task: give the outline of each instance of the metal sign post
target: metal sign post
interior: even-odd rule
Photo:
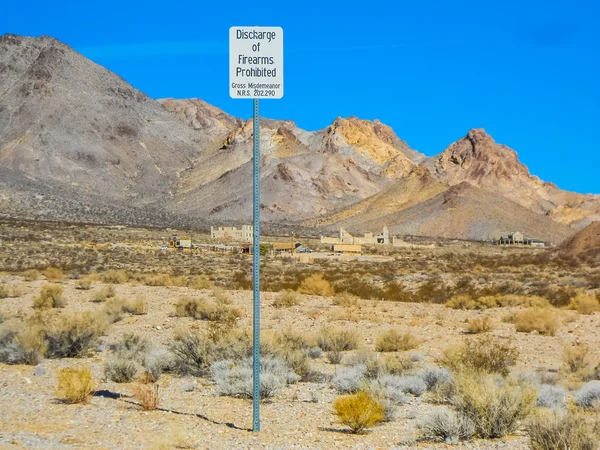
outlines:
[[[231,27],[230,32],[230,97],[235,98],[253,98],[253,224],[254,228],[253,245],[253,431],[260,431],[260,131],[259,98],[283,98],[283,30],[279,27]]]

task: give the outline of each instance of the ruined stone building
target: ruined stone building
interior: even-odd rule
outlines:
[[[218,240],[226,241],[247,242],[252,242],[254,236],[253,229],[253,225],[241,225],[243,226],[239,229],[235,227],[215,227],[211,226],[211,239]]]
[[[387,227],[383,227],[382,233],[375,235],[371,232],[365,233],[363,237],[356,237],[351,234],[342,227],[340,227],[339,237],[332,238],[332,237],[321,236],[321,243],[335,245],[335,244],[378,245],[376,244],[385,245],[390,245],[389,231]]]

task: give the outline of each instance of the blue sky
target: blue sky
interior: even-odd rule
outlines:
[[[0,18],[0,34],[52,35],[119,75],[152,97],[199,97],[234,115],[247,118],[251,115],[251,101],[228,98],[228,29],[235,25],[283,26],[285,37],[285,98],[261,102],[261,113],[267,117],[294,120],[301,127],[313,130],[327,126],[338,116],[357,116],[364,119],[381,119],[414,148],[428,155],[437,154],[474,127],[483,127],[499,142],[514,148],[532,173],[563,188],[586,193],[600,193],[600,6],[598,1],[445,1],[359,1],[332,2],[307,0],[300,2],[268,1],[175,2],[106,0],[97,2],[35,0],[26,3],[4,2]]]

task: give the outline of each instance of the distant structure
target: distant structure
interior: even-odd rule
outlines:
[[[336,238],[321,236],[321,244],[345,244],[368,245],[390,245],[389,231],[387,227],[383,227],[382,233],[375,235],[370,232],[364,234],[364,237],[356,237],[347,232],[342,226],[339,233],[339,237]]]
[[[331,248],[332,252],[339,255],[346,254],[362,254],[362,246],[358,244],[333,244]]]
[[[185,236],[181,236],[173,235],[169,241],[169,247],[172,248],[182,249],[187,248],[192,248],[192,242],[191,238]]]
[[[242,225],[241,229],[234,227],[215,227],[211,226],[211,239],[218,240],[228,241],[245,242],[252,242],[254,237],[253,226],[251,225]]]
[[[501,233],[499,237],[494,241],[498,245],[528,245],[534,247],[545,247],[546,245],[545,241],[533,238],[526,237],[520,232],[516,231],[511,233]]]

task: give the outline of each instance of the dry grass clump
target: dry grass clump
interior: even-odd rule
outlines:
[[[342,424],[346,425],[351,429],[353,433],[361,434],[367,429],[377,425],[383,421],[385,417],[385,413],[384,406],[369,394],[365,392],[359,392],[355,394],[337,397],[334,403],[334,412]]]
[[[417,348],[419,344],[418,339],[410,333],[401,333],[394,329],[390,329],[379,336],[376,342],[375,350],[379,352],[394,352],[411,350]]]
[[[29,269],[22,273],[23,278],[27,281],[36,281],[40,279],[42,275],[39,270],[33,269]]]
[[[48,281],[53,282],[59,282],[63,281],[65,276],[61,269],[53,267],[47,267],[42,273],[46,278]]]
[[[518,358],[519,352],[516,348],[501,342],[492,336],[483,336],[485,337],[467,340],[464,344],[452,346],[447,349],[439,362],[453,370],[458,372],[467,370],[472,371],[480,371],[490,373],[498,373],[504,376],[508,375],[510,367],[514,366]]]
[[[579,313],[585,315],[590,315],[595,312],[600,311],[600,303],[595,295],[589,294],[585,294],[580,292],[572,299],[569,305],[569,309],[575,310]]]
[[[148,384],[142,383],[131,385],[132,394],[139,404],[144,411],[152,411],[157,409],[159,405],[159,389],[158,384],[154,383]]]
[[[561,323],[560,314],[556,311],[551,309],[535,308],[531,308],[516,312],[513,317],[517,332],[528,332],[536,331],[541,334],[554,336],[560,327]]]
[[[318,347],[325,351],[342,351],[353,350],[358,347],[358,336],[354,330],[331,328],[333,327],[321,328],[317,336]]]
[[[63,401],[70,404],[87,403],[91,397],[94,389],[94,382],[92,374],[89,368],[85,367],[74,367],[61,369],[58,374],[58,383],[56,391],[56,396]]]
[[[300,303],[300,297],[295,291],[291,290],[284,290],[277,295],[272,305],[276,308],[285,308],[295,306]]]
[[[109,270],[103,273],[102,279],[105,283],[114,284],[121,284],[126,283],[129,279],[127,273],[121,270]]]
[[[338,306],[347,307],[353,307],[358,306],[359,302],[359,298],[355,295],[346,291],[341,293],[336,294],[333,298],[333,304]]]
[[[490,316],[483,316],[479,317],[468,318],[467,325],[466,329],[467,333],[475,334],[482,333],[490,331],[494,329],[494,322]]]
[[[66,305],[66,301],[63,296],[63,290],[62,286],[56,285],[47,285],[42,287],[38,296],[33,298],[33,308],[38,309],[62,308]]]
[[[214,286],[213,282],[206,276],[204,275],[199,275],[201,276],[196,276],[194,277],[190,280],[188,285],[192,288],[198,290],[205,290],[212,289]]]
[[[333,288],[329,282],[324,279],[324,273],[316,273],[304,279],[301,283],[298,289],[298,292],[303,294],[325,296],[333,296],[334,292]]]
[[[230,305],[234,302],[233,301],[232,297],[229,292],[222,288],[216,287],[212,289],[212,296],[214,300],[217,305]]]
[[[107,286],[104,286],[96,290],[92,293],[90,297],[90,301],[95,302],[103,302],[110,298],[115,297],[116,293],[115,288],[111,285]]]
[[[455,374],[453,383],[455,394],[452,401],[459,416],[473,424],[475,435],[483,439],[501,438],[516,430],[522,421],[532,412],[536,396],[535,388],[512,384],[505,380],[499,380],[492,375],[468,371],[464,371]]]
[[[520,306],[544,308],[551,306],[547,299],[539,296],[506,294],[502,295],[492,295],[476,297],[462,294],[454,296],[447,302],[445,306],[453,309],[472,310],[481,310],[498,307],[509,307]]]
[[[86,276],[77,280],[75,284],[76,284],[76,289],[85,290],[90,290],[94,282],[93,278],[88,276]]]
[[[565,347],[563,351],[563,361],[565,365],[569,372],[573,373],[577,373],[583,370],[588,366],[589,360],[588,361],[589,351],[587,345],[583,344],[577,344],[570,347]]]
[[[415,363],[412,358],[405,354],[400,355],[396,354],[394,355],[389,355],[385,357],[383,362],[384,370],[387,374],[394,375],[404,375],[412,371],[415,365]]]
[[[495,299],[492,297],[479,297],[473,298],[472,296],[463,294],[454,296],[447,301],[445,305],[446,307],[454,309],[469,310],[478,310],[496,307],[498,306]]]
[[[540,411],[534,415],[527,425],[526,430],[529,437],[532,450],[555,450],[559,449],[578,450],[596,450],[600,437],[598,426],[595,427],[586,420],[586,416],[582,412],[572,409],[565,411],[546,410]]]

